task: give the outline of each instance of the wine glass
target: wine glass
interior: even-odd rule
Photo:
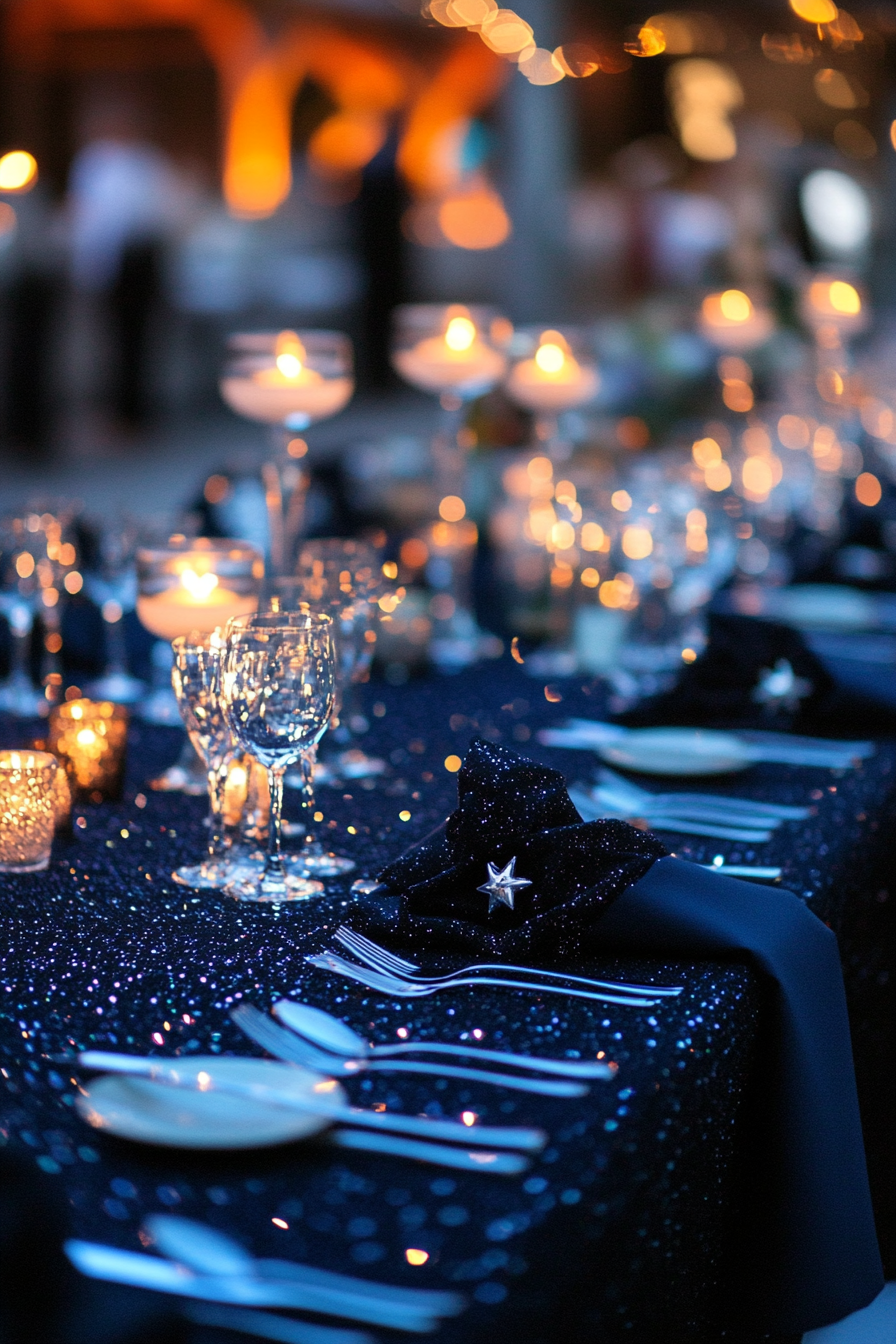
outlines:
[[[219,386],[222,398],[236,414],[271,427],[274,439],[274,459],[261,467],[268,518],[271,573],[288,574],[294,560],[297,541],[302,532],[309,474],[304,461],[308,446],[298,435],[313,423],[335,415],[347,405],[354,392],[353,357],[350,339],[340,332],[320,330],[284,331],[278,332],[237,333],[230,338],[229,349]]]
[[[307,899],[323,891],[323,883],[288,871],[281,850],[281,821],[285,770],[319,741],[329,724],[335,697],[335,655],[330,618],[324,614],[298,614],[289,624],[278,614],[239,618],[229,623],[224,678],[228,722],[239,746],[267,769],[271,796],[269,849],[262,874],[236,875],[226,887],[226,893],[245,901],[272,902]]]
[[[197,754],[206,768],[208,787],[210,832],[207,853],[201,863],[181,866],[171,875],[178,883],[198,889],[215,889],[223,887],[234,876],[234,863],[231,855],[232,839],[224,822],[224,789],[229,767],[238,753],[226,714],[222,683],[223,639],[217,631],[209,635],[178,636],[172,643],[173,652],[172,683],[183,722]]]

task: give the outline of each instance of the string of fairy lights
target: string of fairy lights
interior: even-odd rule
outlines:
[[[617,74],[630,67],[632,58],[650,58],[664,53],[683,54],[716,49],[720,27],[709,15],[675,11],[650,17],[626,40],[591,43],[567,43],[552,49],[539,46],[532,26],[512,9],[499,7],[495,0],[426,0],[421,9],[422,16],[447,28],[465,29],[478,35],[487,48],[516,65],[521,74],[533,85],[553,85],[566,78],[586,78],[600,71]],[[864,38],[856,19],[829,0],[788,0],[793,14],[816,29],[819,41],[829,40],[835,47],[851,46]],[[763,50],[786,63],[813,58],[811,42],[799,34],[767,34],[763,39]],[[730,90],[719,93],[719,105],[728,105],[716,114],[721,117],[738,105]]]

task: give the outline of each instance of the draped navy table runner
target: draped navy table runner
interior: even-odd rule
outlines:
[[[324,947],[335,926],[358,908],[347,884],[332,883],[324,901],[274,913],[179,889],[166,876],[202,842],[202,800],[152,794],[144,782],[178,752],[179,734],[139,725],[134,729],[125,802],[79,809],[74,841],[59,844],[48,874],[2,879],[0,897],[9,940],[0,976],[3,1054],[0,1120],[10,1148],[65,1193],[71,1234],[139,1250],[140,1221],[148,1213],[170,1208],[234,1233],[257,1255],[277,1255],[394,1282],[461,1288],[469,1310],[439,1333],[452,1344],[511,1338],[518,1341],[758,1339],[763,1327],[748,1327],[731,1290],[737,1279],[731,1221],[755,1119],[756,1078],[771,1065],[767,1054],[768,988],[742,958],[706,943],[700,952],[630,952],[630,935],[607,915],[606,942],[581,960],[584,973],[684,984],[684,994],[655,1012],[492,990],[460,990],[420,1002],[388,1001],[303,966],[303,953]],[[100,1139],[75,1119],[70,1076],[45,1058],[73,1045],[151,1051],[257,1053],[228,1022],[227,1009],[242,1000],[262,1006],[297,989],[374,1039],[388,1042],[399,1028],[445,1040],[480,1030],[485,1044],[548,1053],[604,1051],[620,1065],[616,1080],[577,1102],[538,1099],[467,1085],[375,1075],[350,1085],[356,1101],[450,1116],[471,1108],[484,1120],[540,1123],[552,1134],[548,1150],[525,1177],[509,1180],[471,1176],[309,1144],[259,1154],[190,1156]],[[587,756],[539,748],[534,733],[544,722],[604,709],[590,686],[560,684],[546,702],[543,685],[504,665],[436,682],[369,689],[373,728],[366,746],[389,760],[389,774],[372,789],[320,790],[319,801],[334,842],[370,875],[441,821],[455,803],[455,781],[442,764],[477,732],[560,767],[573,779],[587,770]],[[885,747],[856,773],[763,767],[731,781],[734,793],[818,804],[816,817],[782,827],[759,854],[719,842],[662,837],[679,857],[784,864],[784,883],[836,928],[863,902],[894,810],[894,752]],[[780,1319],[768,1330],[798,1330],[820,1322],[834,1303],[820,1300],[818,1321]],[[404,1255],[409,1247],[429,1251],[427,1264],[412,1269]],[[185,1339],[225,1341],[227,1334],[194,1327]],[[650,872],[637,889],[649,909]],[[5,724],[5,742],[15,746],[19,728]],[[793,901],[780,892],[762,892],[756,899]]]

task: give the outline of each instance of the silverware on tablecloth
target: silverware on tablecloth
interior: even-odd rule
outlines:
[[[547,981],[556,981],[563,985],[641,997],[648,995],[655,998],[680,996],[682,987],[635,985],[624,982],[606,981],[578,976],[568,972],[520,966],[508,963],[478,963],[465,966],[443,977],[422,975],[420,965],[407,960],[363,935],[343,925],[337,929],[335,937],[341,944],[373,969],[419,980],[428,984],[482,971],[490,975],[508,973],[515,978],[533,977],[533,984],[527,987],[548,988]]]
[[[764,762],[828,768],[850,768],[856,761],[871,757],[877,748],[871,741],[849,741],[804,737],[796,735],[748,730],[732,731],[725,730],[725,736],[745,764]],[[563,728],[549,728],[539,731],[538,738],[544,745],[597,751],[614,744],[623,744],[630,735],[644,731],[606,722],[571,718]]]
[[[273,1015],[294,1033],[320,1049],[347,1060],[374,1061],[412,1053],[438,1054],[473,1059],[536,1072],[574,1078],[606,1078],[608,1066],[596,1060],[545,1058],[490,1049],[481,1046],[418,1040],[405,1040],[400,1043],[373,1046],[340,1019],[316,1007],[289,999],[280,999],[272,1008]],[[418,970],[414,964],[397,959],[401,967],[410,972]],[[365,939],[370,948],[376,949],[377,945]]]
[[[598,772],[596,785],[589,793],[598,802],[606,801],[610,806],[617,806],[632,814],[650,819],[652,814],[730,826],[775,829],[786,821],[804,820],[812,814],[810,807],[778,804],[721,795],[675,792],[654,793],[635,784],[631,780],[603,766]]]
[[[210,1065],[204,1070],[201,1090],[208,1092],[216,1090],[303,1113],[320,1115],[333,1121],[425,1140],[459,1143],[468,1146],[473,1140],[472,1129],[455,1121],[430,1119],[384,1111],[370,1111],[331,1101],[324,1091],[313,1098],[306,1096],[297,1097],[277,1087],[275,1074],[271,1085],[246,1084],[215,1076]],[[158,1057],[143,1057],[89,1050],[78,1054],[78,1065],[88,1069],[141,1076],[168,1086],[196,1089],[196,1083],[177,1066],[181,1061],[170,1062]],[[475,1141],[489,1147],[527,1152],[540,1151],[548,1137],[539,1129],[505,1126],[476,1126]]]
[[[182,1308],[184,1316],[195,1324],[274,1341],[278,1344],[376,1344],[375,1337],[365,1331],[341,1328],[290,1318],[264,1311],[210,1303],[189,1302]]]
[[[306,961],[319,968],[355,981],[388,996],[411,998],[425,997],[449,989],[466,986],[490,986],[558,994],[568,997],[635,1007],[656,1007],[661,1001],[659,997],[636,997],[632,995],[615,995],[604,992],[576,989],[567,984],[512,979],[504,976],[466,975],[460,973],[447,977],[439,977],[429,980],[376,971],[369,967],[357,965],[332,952],[306,956]]]
[[[286,1262],[253,1261],[250,1272],[207,1273],[187,1267],[181,1259],[166,1259],[75,1239],[65,1242],[66,1256],[84,1276],[217,1303],[308,1311],[395,1329],[423,1333],[433,1330],[441,1318],[461,1311],[465,1303],[459,1295],[421,1289],[392,1289],[387,1285],[379,1285]]]
[[[586,1084],[569,1080],[538,1079],[505,1072],[501,1073],[454,1065],[405,1061],[370,1061],[362,1057],[348,1058],[324,1050],[278,1025],[254,1007],[244,1004],[231,1011],[230,1017],[245,1034],[277,1058],[338,1077],[353,1076],[372,1070],[410,1073],[475,1081],[545,1096],[574,1097],[586,1095],[589,1089]],[[613,1077],[613,1071],[607,1065],[599,1066],[602,1070],[601,1077]]]
[[[652,830],[694,835],[743,843],[761,844],[771,840],[772,828],[759,828],[755,825],[738,827],[688,819],[680,815],[623,805],[618,798],[609,796],[599,788],[592,791],[570,785],[569,796],[584,821],[610,818],[628,821],[641,820],[648,822]],[[774,820],[772,827],[779,826],[779,822]]]

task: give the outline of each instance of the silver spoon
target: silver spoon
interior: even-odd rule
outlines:
[[[411,1041],[400,1044],[372,1046],[342,1021],[320,1009],[288,999],[280,999],[272,1008],[273,1014],[292,1031],[322,1049],[348,1060],[372,1061],[409,1053],[429,1053],[467,1057],[524,1069],[567,1077],[606,1079],[613,1076],[613,1070],[605,1063],[597,1061],[555,1060],[459,1045],[417,1041]]]

